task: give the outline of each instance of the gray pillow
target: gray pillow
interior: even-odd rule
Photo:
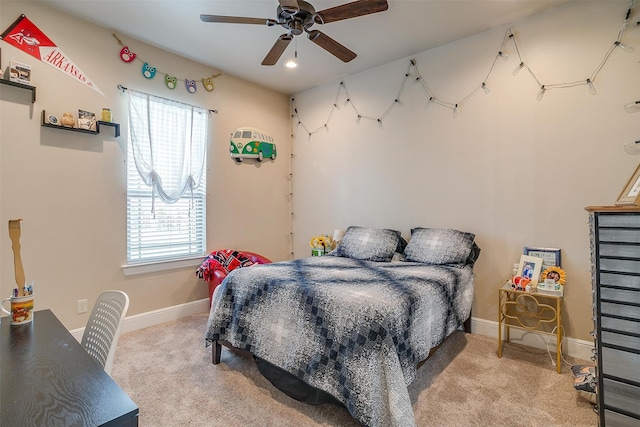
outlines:
[[[350,226],[346,230],[343,238],[338,246],[330,255],[345,257],[362,260],[372,261],[387,262],[391,260],[400,242],[401,237],[399,232],[395,230],[385,229],[378,229],[356,226]]]
[[[470,254],[473,247],[475,234],[449,229],[415,228],[411,230],[411,237],[405,250],[404,253],[408,261],[439,265],[442,264],[465,264]]]
[[[479,257],[481,250],[481,248],[474,242],[472,246],[472,248],[469,254],[465,263],[465,265],[469,265],[473,266],[476,262]]]

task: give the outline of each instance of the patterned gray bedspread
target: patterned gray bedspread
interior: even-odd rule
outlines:
[[[414,426],[415,422],[407,386],[414,380],[418,363],[427,358],[430,349],[438,345],[469,316],[473,295],[473,273],[471,267],[434,266],[411,262],[372,262],[332,256],[322,256],[243,268],[232,271],[215,293],[207,326],[206,341],[227,340],[234,346],[245,350],[291,373],[312,386],[324,390],[342,402],[356,420],[367,426]]]

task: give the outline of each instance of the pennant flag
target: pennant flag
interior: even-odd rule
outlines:
[[[104,96],[104,94],[53,42],[23,14],[11,25],[11,26],[0,35],[0,39],[45,63],[64,73],[75,80],[89,87]]]

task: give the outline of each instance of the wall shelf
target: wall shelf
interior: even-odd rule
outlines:
[[[109,126],[114,128],[114,133],[115,137],[119,137],[120,135],[120,124],[118,123],[102,121],[98,120],[100,121],[97,121],[97,131],[100,132],[100,126]]]
[[[36,99],[36,87],[20,83],[14,82],[9,80],[1,79],[0,77],[0,84],[2,84],[16,87],[24,89],[31,90],[32,94],[32,103],[35,103]]]
[[[120,124],[112,122],[98,121],[96,123],[96,130],[81,129],[74,127],[68,127],[61,125],[50,124],[47,120],[46,110],[42,110],[42,121],[41,126],[51,128],[83,133],[96,135],[100,133],[100,126],[106,126],[113,127],[114,131],[115,137],[120,137]]]

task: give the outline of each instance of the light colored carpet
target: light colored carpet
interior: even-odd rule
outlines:
[[[262,377],[252,360],[223,349],[221,365],[211,365],[211,348],[203,345],[207,314],[201,314],[121,335],[111,375],[139,406],[141,427],[180,426],[275,426],[279,427],[320,426],[359,426],[343,407],[328,404],[316,406],[300,403],[283,394]],[[483,336],[456,332],[418,371],[417,378],[409,389],[417,426],[542,426],[596,426],[597,418],[589,402],[579,397],[573,388],[573,377],[568,364],[563,364],[562,374],[557,374],[546,351],[507,342],[501,360],[497,356],[497,340]],[[569,359],[573,363],[587,363]]]

